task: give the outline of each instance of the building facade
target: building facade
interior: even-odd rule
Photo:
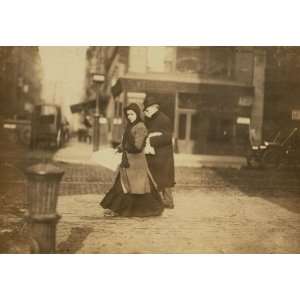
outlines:
[[[300,47],[267,47],[266,50],[267,54],[265,82],[264,121],[264,135],[267,140],[273,137],[278,131],[287,129],[288,132],[293,127],[299,127],[300,123]]]
[[[27,107],[40,101],[41,85],[41,79],[42,75],[41,70],[41,64],[38,47],[27,47],[19,46],[15,47],[11,46],[12,47],[0,47],[0,113],[2,116],[9,117],[22,113]]]
[[[111,90],[111,95],[105,107],[105,111],[108,127],[110,141],[117,143],[120,139],[124,106],[132,102],[142,105],[146,95],[152,95],[159,99],[161,108],[170,118],[173,124],[174,139],[176,151],[183,153],[221,154],[242,154],[249,143],[249,126],[256,143],[260,142],[262,138],[264,95],[265,54],[264,50],[247,47],[188,47],[184,46],[176,47],[144,47],[103,47],[112,54],[104,59],[107,78],[106,87]]]

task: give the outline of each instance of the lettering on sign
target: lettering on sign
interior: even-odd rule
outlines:
[[[252,105],[253,99],[252,97],[248,96],[243,96],[245,97],[240,97],[239,100],[239,106],[246,106],[248,107]]]
[[[292,120],[300,120],[300,110],[292,110]]]

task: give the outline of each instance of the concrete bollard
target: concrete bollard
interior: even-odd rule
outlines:
[[[60,182],[63,176],[64,172],[54,165],[44,163],[46,164],[38,164],[28,168],[25,173],[27,178],[27,192],[28,214],[26,217],[27,222],[29,226],[32,242],[31,253],[55,253],[56,243],[56,225],[60,218],[56,211],[59,187]]]

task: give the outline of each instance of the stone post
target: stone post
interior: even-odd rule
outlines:
[[[60,218],[56,211],[59,187],[60,182],[64,173],[64,172],[55,166],[50,164],[37,164],[27,169],[25,173],[27,178],[27,192],[28,214],[26,217],[29,227],[32,241],[31,253],[55,253],[56,241],[56,227],[57,223]]]

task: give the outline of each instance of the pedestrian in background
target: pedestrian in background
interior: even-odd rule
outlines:
[[[172,139],[172,127],[170,119],[162,112],[160,110],[160,105],[156,98],[147,96],[144,102],[145,125],[146,125],[148,132],[148,137],[146,141],[148,151],[146,151],[146,157],[150,171],[156,182],[166,208],[174,208],[173,189],[175,182],[174,157]]]
[[[78,136],[78,141],[80,142],[85,141],[86,136],[87,132],[87,129],[85,124],[85,120],[86,116],[85,115],[85,111],[81,111],[79,119]]]
[[[87,134],[86,139],[90,145],[92,141],[93,131],[93,122],[92,111],[89,111],[87,115],[86,114],[85,124],[87,128]]]
[[[116,179],[113,186],[100,203],[101,206],[106,209],[105,214],[109,216],[142,217],[162,215],[164,207],[160,194],[157,189],[157,185],[148,167],[144,151],[145,142],[147,135],[147,130],[141,119],[141,111],[137,104],[129,104],[124,111],[127,121],[127,125],[123,137],[122,142],[118,149],[122,154],[122,160],[117,172]]]

